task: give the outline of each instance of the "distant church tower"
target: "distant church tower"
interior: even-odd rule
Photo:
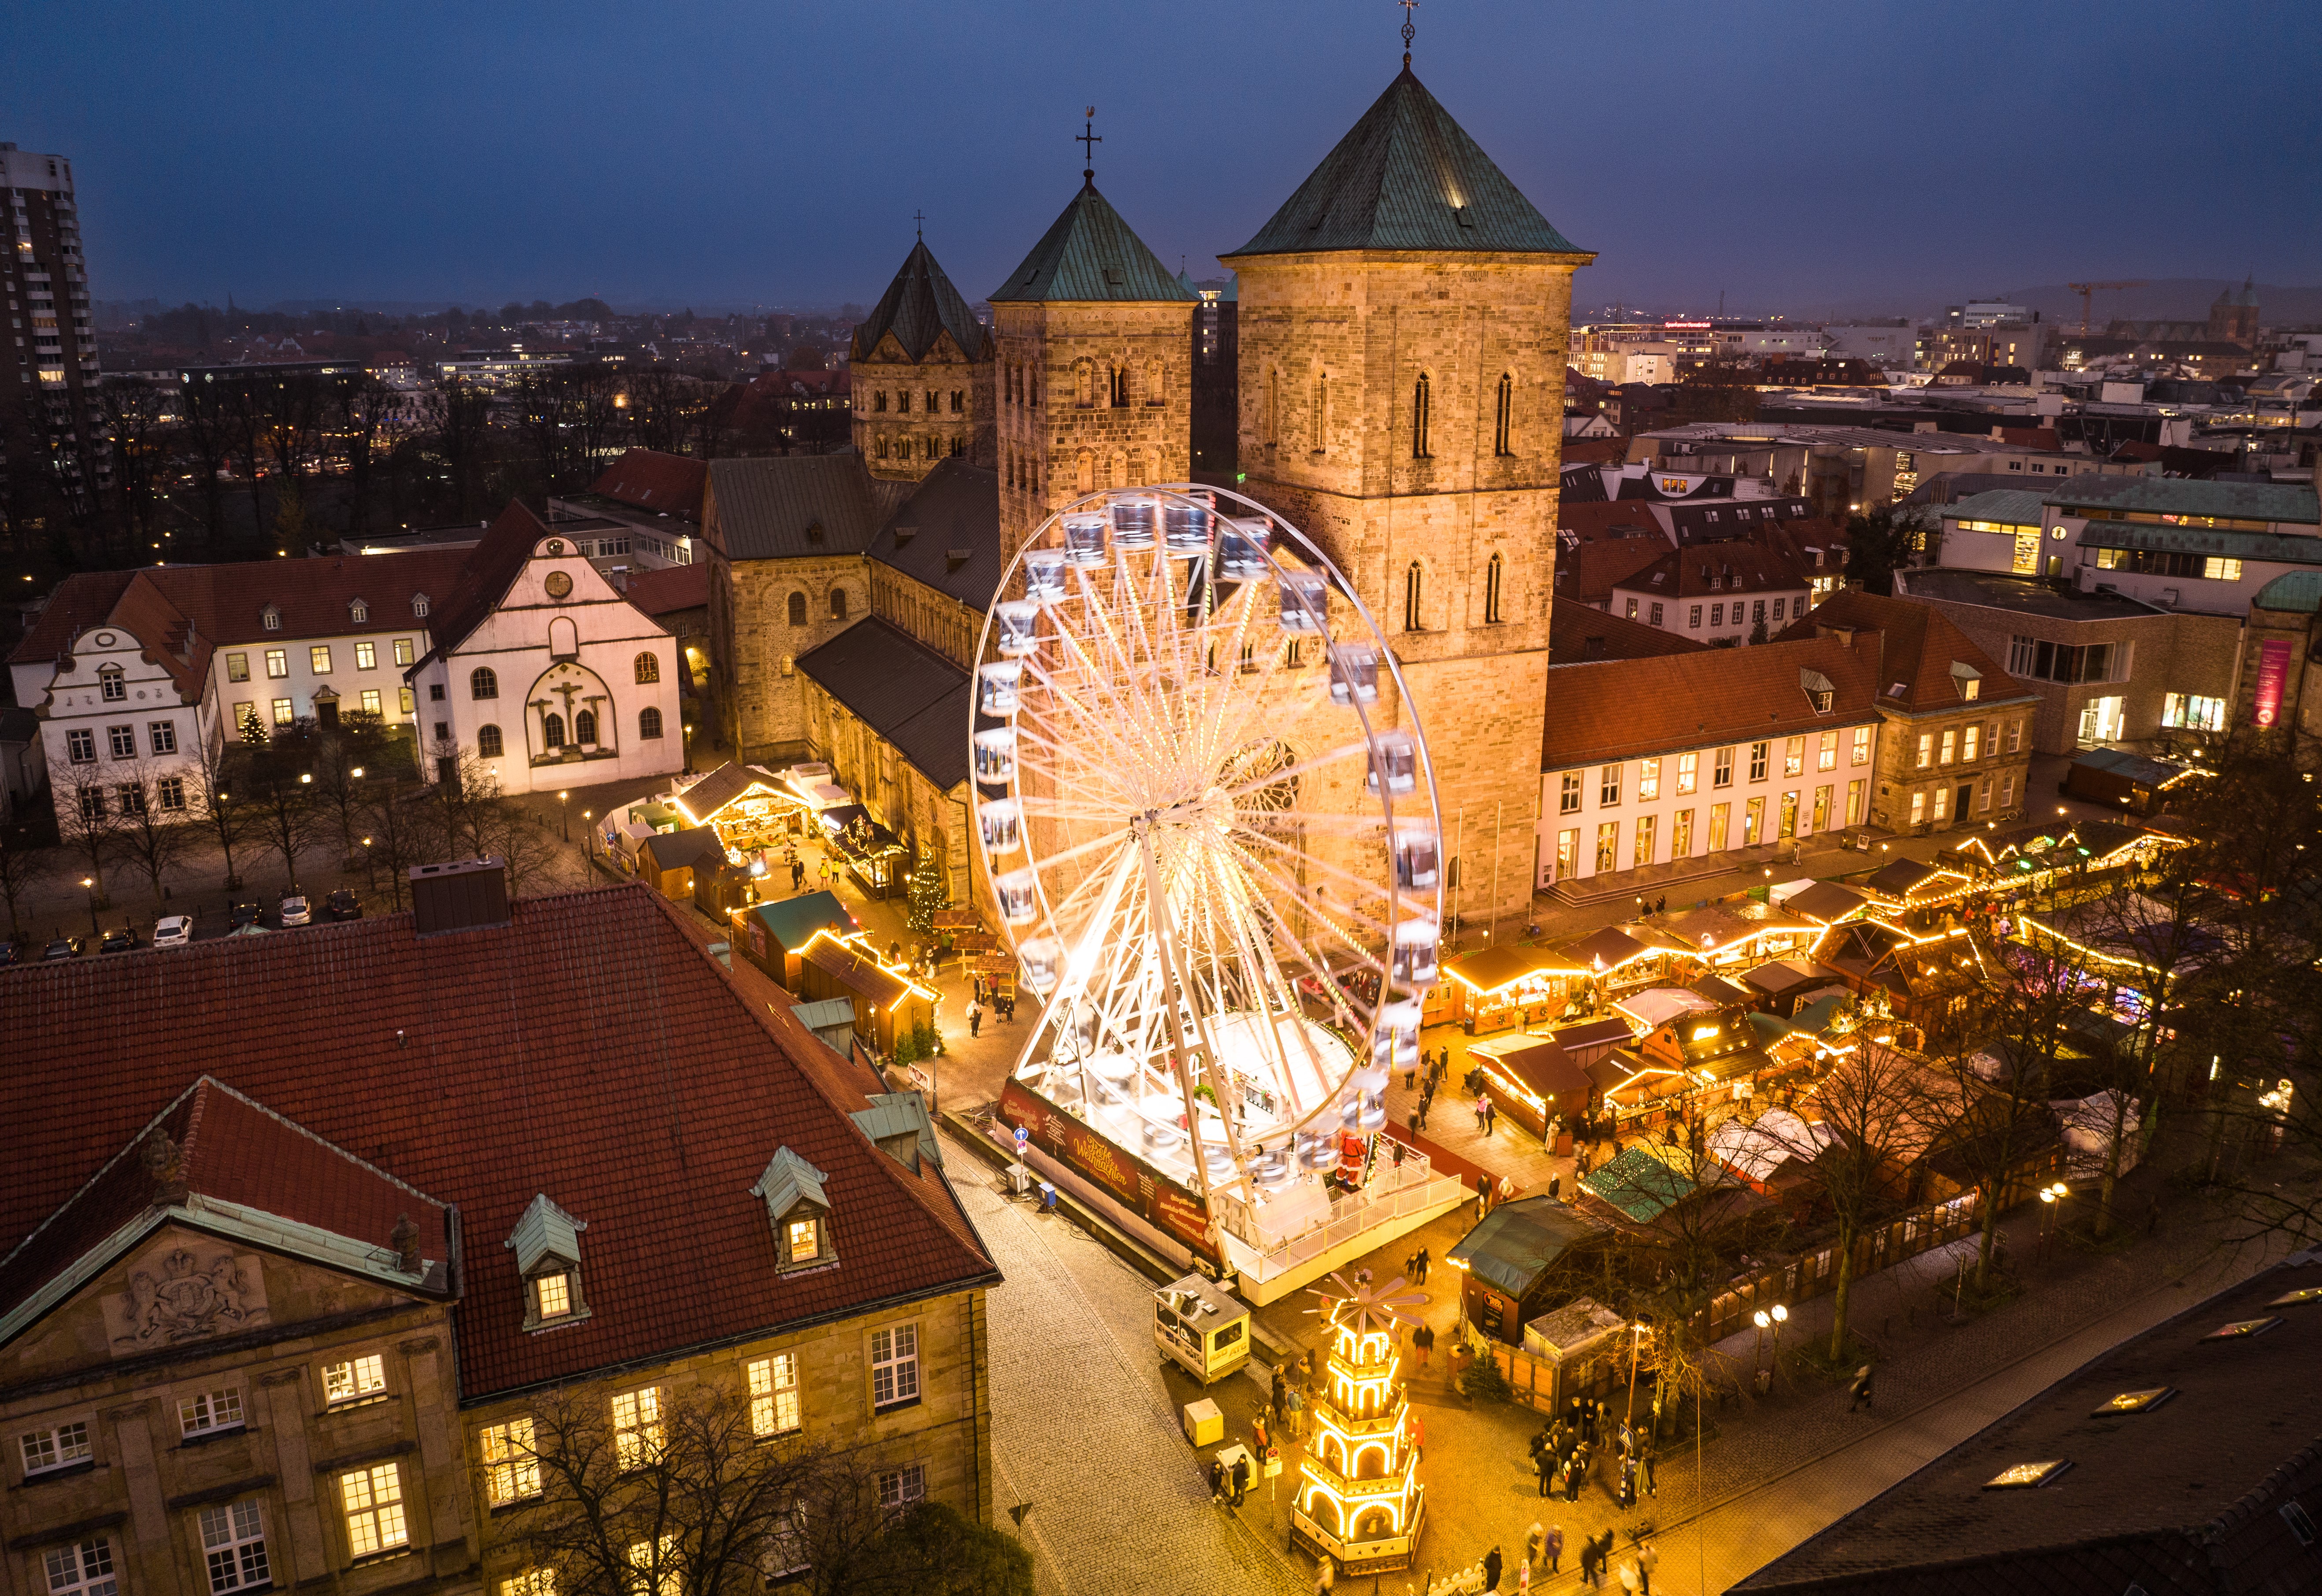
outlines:
[[[876,307],[855,330],[850,352],[854,442],[875,478],[912,482],[925,477],[939,459],[955,455],[988,468],[994,459],[993,341],[921,240],[916,243]]]
[[[2253,348],[2257,341],[2259,308],[2253,277],[2245,278],[2244,287],[2237,292],[2230,289],[2222,290],[2209,310],[2208,335],[2211,341],[2233,342]]]
[[[1189,479],[1192,316],[1198,295],[1177,281],[1095,187],[1089,169],[1082,188],[1010,278],[989,296],[996,319],[1001,553],[1010,560],[1048,513],[1078,494],[1094,488]]]
[[[1253,240],[1222,259],[1238,273],[1239,463],[1246,490],[1312,534],[1358,586],[1402,661],[1432,753],[1447,853],[1458,861],[1445,904],[1471,919],[1497,914],[1504,934],[1521,926],[1539,873],[1534,844],[1548,690],[1548,655],[1570,296],[1574,271],[1593,260],[1550,224],[1409,70],[1401,74]]]

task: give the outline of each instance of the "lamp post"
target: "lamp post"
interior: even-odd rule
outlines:
[[[372,852],[373,839],[368,835],[361,839],[361,844],[365,851],[364,854],[368,886],[370,890],[375,892],[376,889],[375,859]]]
[[[2070,1194],[2065,1182],[2058,1181],[2040,1190],[2038,1196],[2043,1205],[2038,1250],[2039,1256],[2044,1262],[2050,1240],[2060,1220],[2060,1200]]]
[[[584,854],[593,861],[593,810],[584,809]]]
[[[567,845],[570,842],[569,825],[569,790],[561,790],[558,795],[560,805],[560,825],[562,839]]]
[[[1776,1303],[1769,1311],[1773,1323],[1773,1338],[1769,1367],[1778,1367],[1779,1341],[1782,1327],[1789,1317],[1788,1311],[1786,1305]]]
[[[690,737],[694,728],[690,723],[681,723],[683,773],[690,775]]]
[[[1769,1313],[1763,1309],[1753,1313],[1752,1321],[1757,1332],[1753,1346],[1753,1381],[1762,1391],[1765,1382],[1762,1356],[1766,1334],[1772,1323]]]
[[[98,921],[96,877],[85,877],[80,883],[88,893],[92,935],[102,935]]]

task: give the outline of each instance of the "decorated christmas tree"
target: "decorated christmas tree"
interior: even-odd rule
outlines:
[[[1323,1365],[1327,1380],[1317,1393],[1313,1409],[1314,1435],[1303,1458],[1293,1516],[1293,1537],[1317,1556],[1335,1559],[1342,1574],[1410,1568],[1424,1522],[1424,1490],[1417,1480],[1407,1393],[1400,1376],[1401,1332],[1420,1323],[1416,1309],[1426,1300],[1399,1277],[1383,1286],[1352,1283],[1333,1272],[1330,1290],[1316,1289],[1331,1340]]]
[[[924,935],[933,934],[935,912],[949,907],[948,889],[943,871],[933,852],[923,852],[919,863],[909,880],[907,919],[910,930]]]

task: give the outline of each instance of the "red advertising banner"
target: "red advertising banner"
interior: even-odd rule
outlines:
[[[1027,1128],[1036,1145],[1104,1190],[1126,1208],[1176,1238],[1215,1270],[1225,1267],[1218,1250],[1208,1242],[1209,1214],[1202,1198],[1121,1148],[1076,1117],[1055,1107],[1017,1080],[1007,1081],[999,1104],[999,1117],[1006,1126]]]
[[[2279,718],[2293,646],[2289,641],[2277,639],[2261,642],[2255,680],[2253,721],[2259,727],[2272,727]]]

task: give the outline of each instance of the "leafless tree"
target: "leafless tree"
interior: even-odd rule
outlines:
[[[464,521],[471,518],[481,483],[487,451],[491,396],[486,388],[450,377],[432,398],[428,406],[436,432],[436,442],[450,475],[456,518]]]
[[[286,890],[296,891],[298,879],[297,859],[315,840],[322,817],[314,800],[307,750],[297,735],[279,736],[270,748],[251,751],[237,776],[251,822],[251,834],[281,860]]]
[[[496,798],[475,805],[471,815],[478,856],[496,856],[503,860],[509,895],[522,895],[526,889],[556,884],[550,879],[560,858],[558,839],[543,823],[538,813],[508,798]]]
[[[244,843],[256,816],[242,779],[247,746],[221,731],[215,742],[204,737],[188,776],[191,789],[188,796],[197,819],[221,848],[228,891],[240,885],[234,857],[236,845]]]
[[[107,378],[100,390],[103,413],[112,445],[114,475],[123,524],[134,547],[142,550],[155,541],[154,512],[159,478],[165,467],[171,437],[164,420],[175,402],[175,395],[146,379],[124,377]]]
[[[193,825],[187,777],[175,761],[163,763],[142,757],[126,768],[126,779],[121,785],[120,816],[115,833],[116,855],[146,875],[157,911],[163,898],[163,877],[180,866],[200,836]]]
[[[0,900],[5,900],[8,913],[11,939],[22,936],[21,901],[46,881],[53,872],[58,862],[50,850],[30,846],[23,826],[13,825],[0,830]]]
[[[176,435],[177,445],[202,495],[206,538],[213,546],[225,538],[224,517],[225,487],[219,475],[233,456],[236,421],[225,393],[206,383],[187,384],[178,397],[179,426]]]
[[[93,762],[68,765],[63,771],[52,773],[51,780],[61,842],[85,861],[87,874],[98,898],[105,895],[105,866],[114,852],[121,825],[116,784],[106,766]]]
[[[374,468],[389,420],[396,412],[399,396],[377,378],[365,371],[344,381],[333,392],[333,420],[343,437],[348,479],[348,527],[358,537],[369,530],[374,493]]]

